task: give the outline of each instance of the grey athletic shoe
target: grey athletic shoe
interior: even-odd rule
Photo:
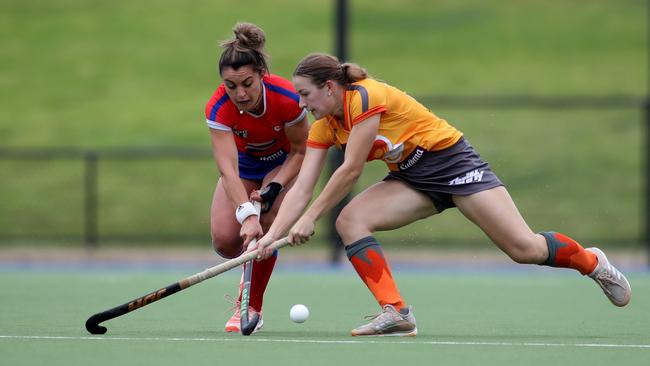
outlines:
[[[351,333],[352,336],[414,336],[417,334],[416,321],[411,306],[408,306],[408,314],[402,314],[395,309],[392,305],[385,305],[381,313],[367,317],[370,322],[352,330]]]
[[[630,300],[631,294],[631,288],[625,276],[612,265],[610,263],[604,253],[599,248],[587,248],[586,250],[595,254],[598,259],[598,263],[593,272],[588,275],[602,288],[602,289],[610,301],[615,305],[621,307],[627,305]]]

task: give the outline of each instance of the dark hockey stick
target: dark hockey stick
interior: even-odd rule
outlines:
[[[85,324],[87,331],[92,334],[106,334],[107,328],[99,324],[103,322],[123,315],[138,309],[166,297],[174,294],[196,284],[232,269],[252,260],[256,258],[257,252],[253,251],[232,259],[183,279],[166,287],[161,288],[144,296],[140,297],[116,307],[95,314],[88,318]],[[287,245],[288,241],[286,237],[272,243],[270,249],[278,249]]]
[[[259,321],[259,313],[253,312],[249,319],[249,313],[250,293],[252,273],[254,264],[254,261],[244,263],[244,275],[242,291],[242,297],[240,307],[240,327],[242,335],[248,336],[253,333]]]

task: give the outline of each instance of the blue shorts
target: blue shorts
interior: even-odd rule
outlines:
[[[282,165],[289,154],[283,150],[278,150],[276,153],[261,157],[254,156],[244,153],[239,152],[238,155],[239,177],[245,179],[257,181],[262,181],[265,176],[271,171],[277,167]]]

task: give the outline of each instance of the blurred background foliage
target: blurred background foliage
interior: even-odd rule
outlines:
[[[143,244],[164,240],[175,243],[209,245],[209,206],[218,173],[209,153],[209,139],[203,111],[208,98],[221,81],[216,69],[220,40],[229,39],[236,21],[255,22],[266,31],[272,71],[288,78],[299,59],[311,52],[334,52],[334,1],[272,1],[144,0],[140,1],[52,0],[4,0],[0,17],[0,149],[60,148],[101,149],[180,147],[206,149],[205,160],[100,160],[98,168],[99,230],[104,245],[128,242]],[[648,94],[648,2],[639,0],[562,0],[427,1],[349,0],[349,59],[367,68],[371,74],[417,97],[444,96],[508,96],[529,95],[541,97],[614,96],[645,98]],[[557,230],[607,246],[639,247],[644,223],[643,163],[646,149],[643,109],[629,105],[611,108],[553,109],[526,107],[513,109],[452,107],[428,98],[427,106],[462,130],[505,182],[533,230]],[[49,160],[21,161],[0,158],[0,243],[9,244],[43,239],[44,243],[81,245],[84,227],[83,162],[79,160]],[[377,235],[388,245],[406,243],[415,246],[485,245],[489,240],[453,209],[435,218],[418,222],[403,229]],[[356,191],[382,178],[386,171],[382,163],[370,163]],[[323,245],[325,228],[321,225],[316,239]]]

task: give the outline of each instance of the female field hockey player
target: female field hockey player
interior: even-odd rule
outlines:
[[[596,248],[585,249],[570,237],[556,232],[534,233],[523,219],[503,184],[458,130],[400,90],[368,77],[366,70],[352,63],[340,64],[335,57],[323,54],[310,54],[300,62],[293,73],[293,83],[300,97],[300,104],[311,112],[316,119],[310,130],[305,158],[296,183],[287,195],[274,222],[263,238],[258,241],[258,257],[262,260],[270,255],[268,245],[288,232],[289,242],[294,245],[305,244],[313,233],[315,221],[333,207],[348,194],[361,174],[366,160],[382,159],[391,170],[384,179],[361,192],[348,203],[337,218],[336,228],[344,244],[348,258],[383,310],[369,323],[352,330],[352,336],[394,335],[411,336],[418,334],[412,309],[401,296],[379,243],[372,235],[376,231],[396,229],[418,220],[440,213],[448,208],[457,207],[467,218],[480,227],[497,246],[516,262],[574,269],[595,280],[613,304],[624,307],[629,301],[631,290],[627,279],[609,263],[603,252]],[[320,194],[306,210],[326,158],[327,150],[331,145],[345,150],[344,161],[335,171]]]
[[[299,106],[299,98],[289,81],[269,73],[268,60],[264,47],[265,35],[262,29],[250,23],[238,23],[233,30],[235,37],[222,43],[223,50],[219,62],[219,72],[223,82],[214,93],[207,104],[205,111],[210,134],[213,153],[220,175],[213,197],[211,208],[211,236],[214,250],[224,258],[234,258],[241,254],[252,240],[261,237],[273,220],[286,191],[294,182],[305,154],[305,144],[309,128],[305,110]],[[260,316],[256,331],[264,324],[261,318],[263,295],[275,265],[277,252],[253,266],[250,294],[250,311],[258,312]],[[225,332],[240,332],[239,306],[236,306],[235,314],[226,322]],[[249,194],[254,190],[261,190],[257,198],[262,202],[261,215],[258,214],[250,200]],[[241,284],[238,298],[235,305],[241,301]]]

